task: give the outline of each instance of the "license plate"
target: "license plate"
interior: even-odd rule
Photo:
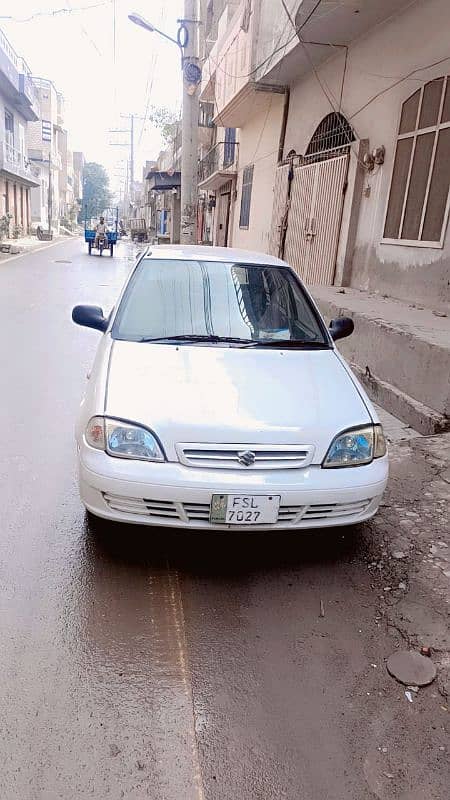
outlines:
[[[213,495],[212,499],[210,515],[210,522],[235,525],[273,524],[277,522],[280,502],[280,496],[240,495]]]

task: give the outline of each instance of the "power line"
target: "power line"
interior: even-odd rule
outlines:
[[[341,109],[345,78],[347,70],[348,51],[348,47],[345,45],[345,57],[343,73],[340,92],[339,105],[329,87],[325,88],[324,82],[322,82],[315,64],[307,49],[306,44],[300,35],[299,28],[296,27],[293,19],[286,5],[285,0],[281,0],[282,5],[288,17],[290,23],[294,28],[297,37],[309,62],[318,83],[324,95],[335,114],[336,120],[341,129],[342,133],[347,140],[348,145],[354,154],[359,164],[366,170],[368,166],[359,157],[358,153],[353,149],[352,144],[353,139],[350,139],[349,133],[343,123]],[[318,7],[321,0],[314,5],[314,8],[300,28],[304,26]],[[360,138],[357,133],[356,129],[352,126],[352,130],[356,138]],[[344,114],[345,119],[347,119],[346,115]]]
[[[82,32],[88,40],[92,45],[100,57],[102,57],[102,53],[97,46],[96,42],[91,37],[81,21],[79,23]],[[66,0],[66,4],[67,10],[71,13],[76,10],[72,6],[69,0]],[[112,0],[107,0],[108,4]]]
[[[19,18],[11,16],[0,16],[0,20],[2,20],[19,23],[25,23],[41,17],[55,17],[59,15],[68,15],[87,11],[108,5],[113,1],[111,0],[103,0],[100,2],[85,6],[71,7],[65,7],[50,11],[38,11],[25,18]]]
[[[394,83],[375,94],[371,98],[348,118],[352,119],[368,107],[373,102],[381,96],[404,81],[409,79],[413,75],[419,72],[426,70],[450,60],[450,55],[429,64],[416,68],[405,75],[396,80]]]
[[[254,153],[254,156],[251,163],[254,161],[262,140],[268,120],[272,106],[273,98],[273,94],[272,92],[270,99],[263,126],[262,127]],[[276,79],[277,81],[279,78],[282,66],[282,60],[284,57],[287,44],[286,44],[282,55],[279,61],[277,74]],[[283,29],[278,41],[283,37],[288,23],[286,23]],[[287,9],[287,14],[290,22],[292,22],[290,14]],[[282,0],[283,4],[284,7],[284,0]]]
[[[150,66],[145,90],[146,96],[146,104],[143,121],[138,140],[138,147],[140,147],[144,132],[149,116],[151,97],[153,89],[153,84],[158,60],[159,52],[156,48],[152,55],[152,60]],[[158,24],[162,25],[165,19],[165,8],[163,5],[160,15]]]
[[[302,24],[296,27],[294,22],[294,33],[283,45],[279,46],[277,45],[270,55],[267,57],[255,67],[247,73],[236,75],[229,73],[220,66],[240,32],[237,33],[231,42],[227,50],[219,61],[217,61],[210,55],[209,57],[215,64],[216,69],[220,68],[223,73],[228,77],[237,79],[250,77],[257,73],[261,68],[271,61],[274,56],[284,49],[295,39],[311,18],[322,1],[323,0],[316,0],[316,3]],[[288,11],[289,21],[291,21],[291,16]],[[286,26],[285,26],[281,35],[285,32]],[[279,43],[281,37],[279,37],[278,42]]]

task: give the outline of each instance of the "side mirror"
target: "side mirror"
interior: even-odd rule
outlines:
[[[335,319],[330,322],[330,332],[331,336],[334,341],[350,336],[354,330],[354,323],[352,318],[348,317],[340,317]]]
[[[72,317],[73,322],[79,325],[92,328],[104,332],[108,326],[108,320],[104,317],[102,308],[97,306],[85,305],[78,305],[73,308]]]

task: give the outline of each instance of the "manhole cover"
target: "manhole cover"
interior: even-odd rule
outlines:
[[[436,678],[436,667],[429,657],[425,657],[414,651],[401,651],[389,656],[387,663],[387,670],[397,680],[407,686],[424,686],[429,684]]]

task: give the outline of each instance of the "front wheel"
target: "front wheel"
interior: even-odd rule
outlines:
[[[91,255],[92,247],[92,245],[90,241],[88,244],[88,254]]]
[[[112,258],[113,254],[113,244],[111,244],[110,249],[110,255]]]

